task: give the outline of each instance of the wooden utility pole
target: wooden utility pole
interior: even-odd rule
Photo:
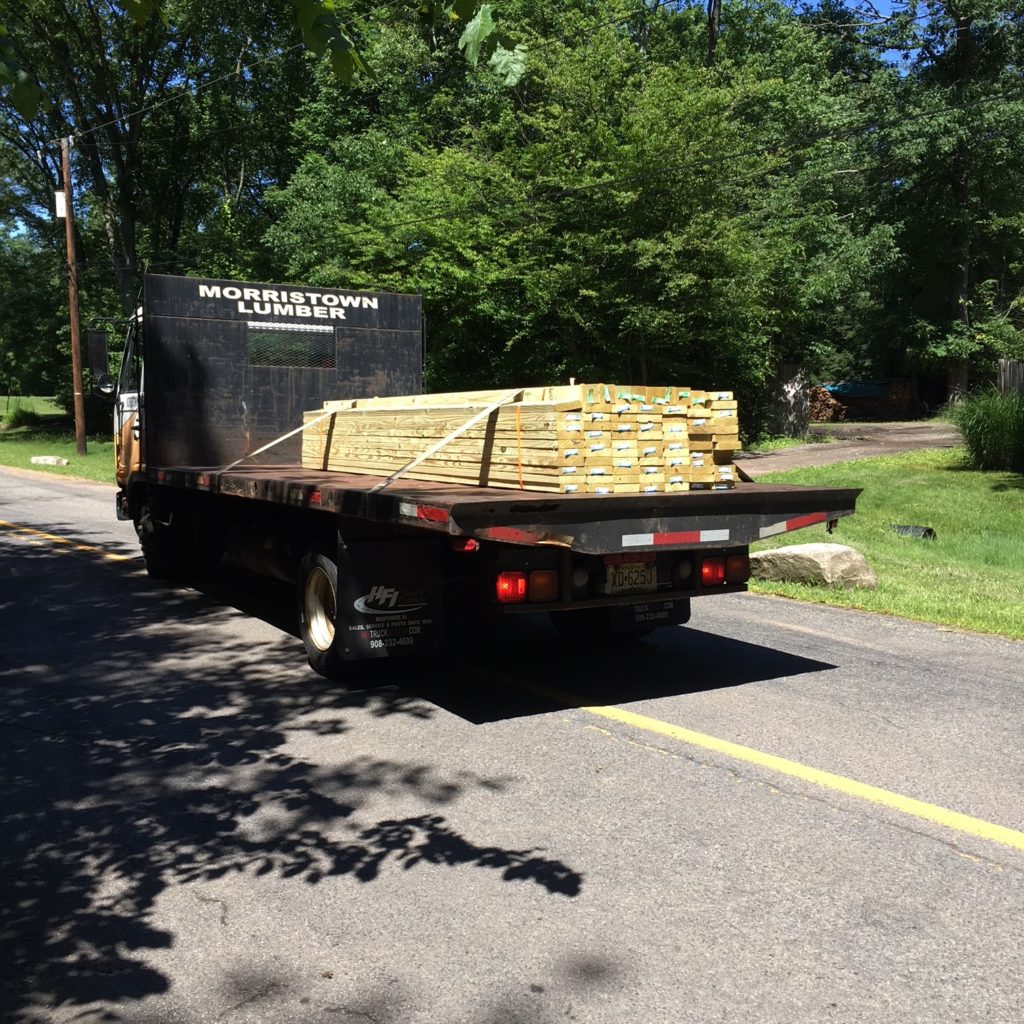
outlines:
[[[721,31],[721,0],[708,0],[707,7],[707,43],[706,64],[709,68],[714,64],[718,39]]]
[[[61,154],[65,215],[70,325],[71,336],[72,374],[76,446],[77,455],[85,455],[87,451],[81,357],[79,319],[79,301],[72,198],[72,186],[70,168],[70,137],[61,138]]]

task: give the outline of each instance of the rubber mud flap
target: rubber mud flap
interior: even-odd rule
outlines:
[[[339,543],[338,566],[338,636],[339,656],[347,660],[390,657],[433,653],[440,648],[442,632],[443,582],[442,544],[436,538],[425,540],[380,540],[361,542]]]

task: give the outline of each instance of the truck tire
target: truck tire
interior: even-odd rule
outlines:
[[[297,590],[297,605],[300,635],[305,647],[310,666],[319,674],[327,678],[336,680],[342,677],[345,664],[338,650],[336,627],[337,614],[338,572],[336,562],[320,552],[310,552],[301,561]]]
[[[554,627],[563,639],[576,643],[588,643],[594,646],[606,646],[618,643],[627,643],[640,640],[651,634],[656,627],[641,626],[626,628],[612,623],[609,608],[588,608],[583,609],[550,613],[549,617]]]

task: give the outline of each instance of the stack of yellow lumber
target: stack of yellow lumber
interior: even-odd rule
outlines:
[[[584,384],[506,392],[484,391],[326,402],[322,409],[306,412],[302,459],[304,467],[388,477],[398,472],[407,479],[564,493],[617,494],[729,488],[735,484],[731,453],[739,447],[736,405],[730,392],[704,392],[678,387],[642,387]]]

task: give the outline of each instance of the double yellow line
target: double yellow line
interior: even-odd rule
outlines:
[[[8,531],[15,536],[31,542],[44,542],[55,545],[64,550],[71,550],[91,554],[110,561],[123,562],[134,560],[134,556],[130,556],[113,553],[96,546],[81,543],[70,539],[6,521],[0,519],[0,530]]]

